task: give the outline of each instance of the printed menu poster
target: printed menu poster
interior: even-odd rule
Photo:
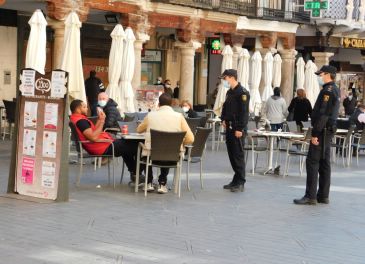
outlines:
[[[42,187],[53,188],[55,187],[55,178],[56,172],[55,168],[56,166],[55,162],[45,161],[43,161],[42,164],[42,182],[41,180]]]
[[[67,81],[66,80],[65,76],[65,72],[58,71],[54,71],[52,72],[51,87],[51,97],[59,98],[63,98],[65,94],[66,89],[65,85]]]
[[[22,85],[21,89],[23,97],[24,96],[34,96],[35,88],[35,73],[37,73],[33,70],[23,70],[22,75]]]
[[[24,127],[27,127],[36,128],[37,124],[37,115],[38,103],[36,102],[25,101],[24,112]]]
[[[56,158],[56,146],[57,134],[56,132],[44,131],[43,134],[43,157]]]
[[[58,104],[51,103],[47,103],[45,104],[44,123],[44,128],[47,129],[57,130],[58,116]]]
[[[24,129],[23,140],[23,154],[26,155],[31,156],[35,156],[36,138],[36,130],[26,129]]]
[[[28,184],[33,184],[34,169],[35,165],[35,160],[32,158],[23,157],[22,166],[22,172],[21,179],[23,183]]]

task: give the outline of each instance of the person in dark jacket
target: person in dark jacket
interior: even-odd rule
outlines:
[[[102,82],[99,78],[96,77],[96,73],[93,69],[91,72],[90,70],[90,76],[85,81],[85,86],[86,94],[88,102],[91,112],[91,116],[96,116],[98,115],[97,111],[97,107],[98,95],[100,92],[104,91],[104,86]]]
[[[365,126],[364,126],[365,124],[364,123],[359,121],[359,116],[364,113],[365,113],[365,105],[361,104],[355,109],[355,110],[353,114],[349,117],[350,126],[355,127],[356,130],[363,130]]]
[[[178,99],[179,97],[179,91],[180,83],[181,82],[177,81],[176,86],[173,91],[173,98],[174,98]]]
[[[184,100],[181,105],[182,108],[185,114],[185,117],[192,118],[197,118],[198,116],[198,115],[193,109],[192,105],[188,100]]]
[[[354,112],[357,104],[357,100],[354,97],[351,91],[345,99],[344,98],[343,104],[345,111],[345,115],[347,116],[351,116]]]
[[[108,128],[119,128],[119,126],[118,121],[122,121],[122,119],[119,111],[117,108],[118,104],[112,99],[104,92],[100,92],[98,96],[98,103],[99,107],[101,107],[106,116],[104,126],[104,130]]]
[[[288,108],[288,112],[290,113],[294,113],[293,121],[296,121],[297,126],[299,126],[301,131],[302,131],[303,127],[303,123],[301,122],[307,122],[312,113],[312,107],[310,102],[306,97],[305,90],[301,88],[297,89],[297,97],[293,98]]]

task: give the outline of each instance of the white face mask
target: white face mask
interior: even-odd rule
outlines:
[[[189,108],[185,106],[183,107],[182,108],[184,112],[188,112],[189,110]]]
[[[98,103],[99,106],[103,108],[106,106],[107,102],[108,101],[103,100],[99,100]]]
[[[228,81],[227,80],[223,80],[223,86],[226,88],[230,88],[230,85]]]
[[[348,96],[349,100],[352,100],[353,96],[351,95]]]
[[[321,86],[325,85],[324,84],[324,82],[321,76],[317,76],[318,84]]]
[[[162,82],[159,80],[157,80],[157,83],[160,84]]]

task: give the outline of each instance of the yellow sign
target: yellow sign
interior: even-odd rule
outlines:
[[[344,48],[354,48],[365,49],[365,39],[350,38],[344,37],[346,38],[342,38],[341,43]]]

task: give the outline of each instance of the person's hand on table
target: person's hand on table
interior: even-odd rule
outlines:
[[[312,137],[311,139],[311,143],[314,145],[318,146],[319,144],[318,137]]]

